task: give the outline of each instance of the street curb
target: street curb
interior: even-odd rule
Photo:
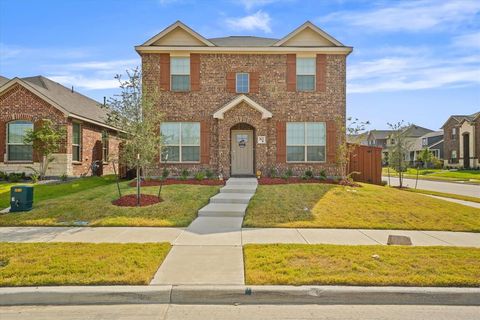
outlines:
[[[317,304],[331,305],[335,304],[348,305],[453,305],[480,306],[480,288],[391,287],[330,286],[231,286],[227,285],[221,286],[167,285],[153,286],[109,286],[87,287],[34,287],[0,288],[0,306],[17,305],[67,305],[124,304],[159,304],[163,303],[182,304]]]

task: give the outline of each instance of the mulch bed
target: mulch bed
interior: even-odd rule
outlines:
[[[263,177],[257,180],[260,185],[268,185],[289,184],[309,183],[326,184],[338,184],[338,182],[331,180],[308,179],[304,179],[296,177],[292,177],[288,179],[279,178],[275,178]]]
[[[216,180],[210,179],[199,180],[193,179],[184,180],[176,179],[168,179],[162,182],[163,185],[186,184],[195,185],[206,185],[211,186],[224,185],[226,181],[215,179]],[[158,186],[160,185],[160,181],[158,180],[147,180],[141,182],[141,186]],[[129,182],[129,186],[134,187],[136,187],[136,181]]]
[[[137,198],[135,194],[130,194],[132,195],[126,195],[116,200],[112,201],[112,204],[117,206],[128,207],[136,207],[137,205]],[[155,204],[160,202],[162,201],[161,197],[160,200],[157,196],[151,195],[141,194],[140,197],[140,205],[141,207]]]

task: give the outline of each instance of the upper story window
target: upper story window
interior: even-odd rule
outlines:
[[[452,128],[451,137],[452,140],[456,140],[457,132],[457,128]]]
[[[427,146],[428,144],[428,139],[427,138],[423,138],[422,141],[422,146]]]
[[[26,144],[24,140],[28,131],[33,129],[33,123],[28,121],[15,121],[8,123],[7,136],[7,157],[9,161],[33,161],[33,148],[32,144]]]
[[[77,123],[73,123],[72,126],[72,161],[80,162],[81,160],[81,131],[81,124]]]
[[[171,91],[190,91],[190,57],[171,57]]]
[[[287,140],[287,162],[324,162],[326,159],[326,130],[325,123],[321,122],[290,122],[286,124]]]
[[[163,141],[163,143],[166,147],[162,155],[162,160],[166,160],[169,162],[200,162],[200,122],[162,122],[160,128],[160,130]],[[165,158],[167,154],[169,158]]]
[[[315,58],[298,58],[297,56],[296,63],[296,77],[297,91],[314,91],[315,87],[316,62]]]
[[[109,136],[107,132],[103,132],[102,135],[102,158],[103,162],[107,162],[109,159]]]
[[[237,73],[236,76],[236,92],[239,93],[248,93],[249,91],[249,74],[247,73]]]

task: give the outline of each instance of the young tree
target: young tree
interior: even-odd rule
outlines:
[[[430,150],[428,148],[424,148],[420,153],[418,156],[418,160],[423,163],[424,168],[428,168],[428,166],[431,162],[432,163],[434,157]]]
[[[388,165],[397,171],[399,176],[399,185],[402,189],[403,185],[404,172],[406,171],[408,164],[407,160],[406,160],[410,144],[406,138],[404,131],[407,126],[404,125],[403,121],[394,124],[388,123],[388,125],[392,131],[392,132],[389,138],[390,140],[390,144],[388,148],[388,158],[389,160]]]
[[[340,144],[337,149],[337,164],[340,170],[341,178],[343,182],[348,182],[350,179],[349,166],[352,153],[357,146],[353,143],[349,143],[345,137]],[[346,122],[342,121],[342,120],[339,116],[336,120],[337,127],[340,128],[341,132],[346,134],[346,136],[353,136],[357,136],[365,131],[367,126],[370,124],[368,121],[364,122],[358,120],[360,119],[348,117]]]
[[[153,92],[142,92],[142,77],[138,67],[127,72],[128,79],[123,80],[119,74],[115,78],[119,81],[121,93],[110,98],[106,107],[108,110],[108,123],[119,129],[122,146],[119,156],[123,164],[131,168],[135,168],[137,172],[137,206],[140,202],[140,172],[142,168],[145,174],[146,168],[154,163],[159,156],[161,148],[161,138],[159,132],[159,127],[162,117],[156,108],[157,95]]]
[[[55,159],[53,154],[59,151],[61,142],[65,140],[66,136],[66,131],[65,127],[55,126],[52,121],[48,119],[44,119],[38,127],[33,130],[29,130],[24,138],[24,142],[28,144],[32,144],[34,152],[36,152],[40,157],[40,167],[38,170],[32,167],[30,168],[37,174],[40,180],[44,179],[49,166]]]

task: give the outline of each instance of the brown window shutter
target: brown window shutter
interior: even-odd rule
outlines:
[[[336,161],[337,136],[337,131],[335,121],[331,120],[326,123],[327,128],[326,129],[327,137],[326,141],[327,145],[327,151],[326,149],[327,155],[327,163],[335,163]]]
[[[250,86],[249,91],[252,93],[258,93],[259,91],[259,73],[257,72],[251,72],[250,74],[249,72],[250,82]]]
[[[200,138],[201,136],[200,149],[201,159],[200,159],[202,164],[209,164],[210,160],[210,126],[208,121],[204,120],[200,122]]]
[[[190,57],[190,69],[191,89],[193,91],[199,91],[200,89],[200,55],[198,54],[191,54]]]
[[[287,91],[296,91],[296,55],[294,54],[287,54],[287,62],[286,60],[287,68],[287,77],[286,81],[287,85]]]
[[[285,163],[286,161],[286,123],[283,121],[278,121],[276,125],[276,133],[277,137],[276,138],[277,156],[276,157],[277,163]]]
[[[236,92],[235,83],[236,73],[234,72],[227,72],[226,79],[226,88],[227,92],[234,93]]]
[[[327,91],[326,90],[326,55],[322,54],[317,54],[316,59],[316,91],[323,92]]]
[[[170,89],[170,55],[167,53],[163,53],[165,54],[160,54],[160,89],[163,90],[169,91]]]
[[[33,162],[40,162],[42,157],[42,155],[38,152],[33,149],[33,153],[32,158],[33,156]],[[39,129],[42,125],[43,121],[42,120],[38,120],[34,122],[33,127],[33,131],[35,131]]]
[[[6,135],[7,129],[7,123],[4,121],[0,121],[0,162],[4,162],[4,156],[6,152],[6,139],[7,133]]]

